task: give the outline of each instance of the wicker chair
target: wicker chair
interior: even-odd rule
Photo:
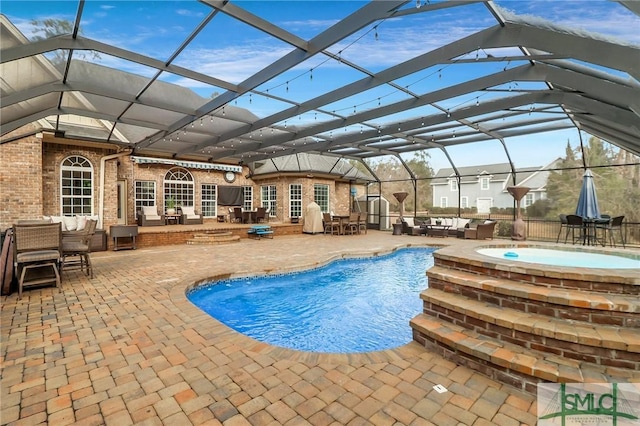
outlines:
[[[50,224],[37,224],[25,225],[17,224],[13,226],[14,263],[19,279],[18,284],[19,298],[22,298],[23,287],[39,285],[46,283],[55,282],[56,287],[60,290],[61,282],[58,265],[62,256],[61,250],[62,242],[62,230],[60,222]],[[54,276],[39,273],[35,270],[45,268],[51,268]],[[26,275],[28,270],[32,270],[34,277],[27,280]]]
[[[137,216],[137,220],[138,226],[158,226],[165,225],[165,220],[164,215],[157,215],[157,208],[154,204],[154,206],[142,206],[141,210],[138,211]]]
[[[190,224],[203,224],[203,218],[201,214],[197,214],[193,206],[183,206],[179,208],[181,214],[180,219],[180,223],[185,225]]]
[[[474,228],[465,228],[464,233],[464,239],[494,239],[494,231],[497,221],[487,221],[484,223],[480,223]]]
[[[91,242],[96,230],[97,221],[89,219],[81,233],[71,236],[63,236],[62,243],[62,255],[61,270],[65,270],[72,267],[78,267],[82,272],[86,270],[86,274],[92,279],[94,276],[90,257],[91,247]]]

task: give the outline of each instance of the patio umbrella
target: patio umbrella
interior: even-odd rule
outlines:
[[[595,219],[600,218],[600,214],[595,187],[593,180],[593,174],[588,168],[583,175],[583,180],[576,210],[576,215],[589,219]]]

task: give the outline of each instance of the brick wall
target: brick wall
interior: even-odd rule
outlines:
[[[6,143],[0,145],[0,228],[3,232],[18,220],[42,217],[43,188],[42,181],[42,144],[40,139],[35,136],[29,136],[18,140]],[[29,131],[27,127],[13,133]],[[10,138],[12,134],[7,134],[4,138]]]

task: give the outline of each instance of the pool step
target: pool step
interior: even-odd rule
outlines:
[[[240,242],[240,237],[236,235],[235,236],[232,232],[222,231],[219,232],[200,233],[194,234],[194,238],[187,240],[187,244],[194,245],[211,245],[224,244],[236,242]]]
[[[640,378],[640,371],[590,363],[529,349],[509,342],[497,340],[460,326],[421,313],[410,321],[414,332],[414,339],[428,348],[457,363],[481,372],[495,379],[534,394],[537,390],[536,385],[540,382],[589,382],[593,383],[612,382],[638,382]]]
[[[487,277],[461,270],[449,269],[439,266],[435,266],[427,271],[430,288],[440,289],[449,293],[457,293],[473,299],[490,303],[505,308],[514,308],[522,312],[541,313],[561,318],[607,325],[640,328],[640,298],[635,295],[604,293],[583,290],[565,289],[535,285],[494,277]]]
[[[640,376],[640,281],[636,275],[622,272],[608,274],[601,271],[548,269],[535,266],[497,263],[475,253],[444,249],[434,252],[434,266],[427,271],[429,288],[422,293],[423,312],[411,320],[413,339],[454,362],[467,366],[491,377],[535,394],[538,382],[637,382]]]
[[[526,348],[601,365],[607,365],[627,368],[640,371],[640,329],[627,328],[577,321],[569,321],[553,316],[524,312],[513,309],[505,309],[492,304],[471,299],[461,295],[430,288],[421,294],[424,304],[424,312],[432,317],[448,321],[456,325],[465,327],[485,336],[511,342]]]

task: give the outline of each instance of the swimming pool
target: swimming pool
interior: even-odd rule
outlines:
[[[592,253],[588,252],[559,250],[540,248],[527,248],[520,247],[516,248],[481,248],[477,250],[478,253],[489,256],[502,259],[520,262],[537,263],[548,265],[558,266],[592,268],[615,269],[627,269],[640,268],[640,260],[632,258],[600,253]]]
[[[423,309],[419,293],[427,287],[426,270],[433,265],[433,248],[405,248],[386,254],[372,257],[335,260],[324,266],[301,272],[218,281],[195,288],[187,293],[188,299],[205,312],[233,329],[263,342],[292,349],[317,352],[346,353],[366,352],[394,348],[413,340],[409,320]]]

